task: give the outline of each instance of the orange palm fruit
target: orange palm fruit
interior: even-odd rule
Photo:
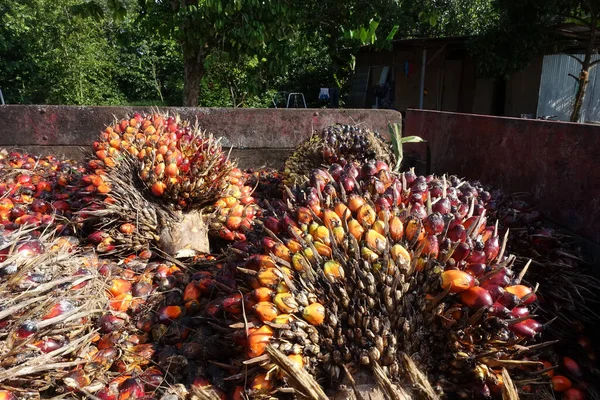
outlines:
[[[302,316],[306,321],[312,325],[318,326],[324,322],[325,318],[325,308],[321,303],[315,302],[304,308]]]
[[[380,255],[383,254],[387,246],[387,238],[373,229],[367,231],[365,237],[365,241],[368,247],[373,251]]]
[[[124,223],[119,227],[119,231],[124,234],[131,234],[134,232],[136,228],[134,224],[130,223]]]
[[[358,209],[356,218],[361,225],[364,224],[371,225],[375,222],[376,218],[376,213],[374,209],[368,204],[364,204]]]
[[[254,310],[260,320],[264,322],[266,321],[271,322],[276,318],[278,314],[278,310],[277,306],[273,303],[268,301],[261,301],[254,306]]]
[[[397,243],[391,247],[390,252],[391,255],[393,260],[397,262],[403,262],[409,264],[410,264],[411,260],[411,258],[410,254],[406,248],[401,245],[402,244]]]
[[[250,390],[254,392],[270,392],[273,388],[273,382],[266,373],[261,373],[256,376],[253,380],[250,385]]]
[[[458,270],[446,270],[441,275],[442,283],[441,285],[444,290],[448,290],[449,288],[450,293],[458,293],[468,289],[474,286],[475,282],[473,276],[472,276],[466,272]]]
[[[123,311],[123,312],[128,310],[131,304],[133,298],[131,294],[127,293],[122,293],[109,300],[109,306],[111,310],[118,311]]]
[[[358,195],[351,195],[348,200],[348,207],[352,213],[356,212],[365,204],[365,200],[361,197]]]
[[[536,300],[536,296],[533,292],[532,288],[524,285],[517,285],[509,286],[505,287],[506,291],[515,295],[521,299],[526,298],[522,304],[526,305],[530,304]]]
[[[116,278],[111,280],[109,289],[108,290],[113,296],[117,296],[121,294],[130,292],[132,287],[131,282],[128,281],[124,279],[118,278]]]
[[[187,284],[185,289],[184,291],[183,298],[184,302],[187,302],[193,300],[197,300],[199,299],[201,294],[200,285],[197,281],[192,281]]]
[[[332,248],[327,245],[320,242],[314,242],[313,246],[314,245],[319,255],[329,258],[332,254]]]
[[[281,273],[277,269],[273,268],[261,268],[257,275],[258,282],[262,285],[260,286],[274,287],[278,284],[281,278]]]
[[[257,357],[264,354],[266,347],[270,340],[273,335],[273,331],[268,325],[264,325],[251,333],[248,338],[247,349],[247,354],[249,358]]]
[[[311,210],[306,207],[299,207],[296,212],[297,222],[303,224],[310,224],[312,221],[312,217]]]
[[[348,222],[348,227],[349,233],[355,237],[357,241],[358,241],[362,240],[362,236],[364,233],[364,229],[359,222],[355,219],[350,219]]]
[[[273,301],[279,310],[283,313],[291,313],[295,312],[298,308],[298,304],[293,294],[287,292],[282,293],[278,293],[274,296]]]
[[[253,291],[254,297],[255,298],[257,302],[262,302],[271,301],[275,293],[272,289],[265,287],[261,287],[259,288],[258,288]]]
[[[385,224],[382,220],[378,219],[374,222],[374,223],[372,227],[373,230],[382,235],[385,235]]]
[[[345,277],[344,270],[342,266],[338,261],[330,260],[325,263],[323,267],[323,271],[326,277],[332,282],[338,279],[342,279]]]
[[[341,219],[336,212],[332,210],[326,209],[323,213],[323,221],[326,227],[330,229],[332,229],[337,226],[341,226],[342,222]]]
[[[339,202],[334,206],[334,210],[340,219],[343,218],[348,219],[351,217],[351,213],[348,207],[342,202]]]

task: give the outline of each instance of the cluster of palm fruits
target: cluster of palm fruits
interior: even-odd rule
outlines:
[[[21,229],[13,231],[4,231],[0,240],[2,251],[0,258],[0,287],[3,294],[0,298],[0,362],[0,386],[5,392],[3,398],[39,398],[39,393],[49,387],[52,380],[62,380],[73,366],[82,364],[80,357],[86,350],[94,334],[93,320],[100,315],[104,301],[102,294],[102,284],[94,264],[99,261],[92,256],[83,254],[78,248],[79,242],[77,238],[66,236],[57,237],[48,230],[41,235],[31,235],[32,230]]]
[[[378,160],[390,164],[393,157],[390,146],[386,143],[378,133],[366,128],[337,124],[315,132],[298,146],[295,152],[286,160],[283,170],[285,184],[304,183],[312,169],[324,165],[328,166],[334,163],[343,164],[350,161],[365,162],[369,160]]]
[[[85,169],[74,161],[58,159],[52,156],[42,157],[34,156],[17,152],[1,152],[0,157],[0,222],[7,231],[16,230],[22,227],[36,228],[39,232],[49,226],[57,226],[61,231],[66,229],[70,231],[70,222],[73,212],[77,210],[78,204],[74,204],[70,199],[76,191],[76,185]]]

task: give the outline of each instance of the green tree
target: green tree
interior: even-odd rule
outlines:
[[[69,10],[76,0],[5,0],[0,5],[0,18],[3,22],[0,26],[0,83],[8,103],[85,104],[118,104],[124,101],[115,83],[114,78],[117,71],[113,61],[118,55],[117,49],[107,41],[106,36],[111,27],[104,22],[92,20],[73,15]]]

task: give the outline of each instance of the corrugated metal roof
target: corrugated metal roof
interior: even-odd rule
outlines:
[[[540,85],[537,116],[549,116],[556,115],[560,121],[569,121],[572,111],[578,83],[574,77],[578,76],[581,70],[581,65],[572,57],[566,54],[556,54],[544,56]],[[596,67],[591,70],[581,115],[581,122],[600,121],[600,68]],[[599,59],[600,55],[593,55],[592,61]],[[576,58],[583,59],[583,54],[576,54]]]

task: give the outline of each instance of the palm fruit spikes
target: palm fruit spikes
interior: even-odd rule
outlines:
[[[386,143],[378,133],[362,127],[337,124],[324,128],[320,132],[316,131],[307,139],[300,144],[294,152],[286,161],[284,167],[284,181],[287,185],[291,185],[295,182],[302,183],[313,169],[321,166],[336,163],[343,165],[347,162],[353,161],[364,162],[371,160],[379,160],[391,165],[393,161],[393,156],[390,145]]]

